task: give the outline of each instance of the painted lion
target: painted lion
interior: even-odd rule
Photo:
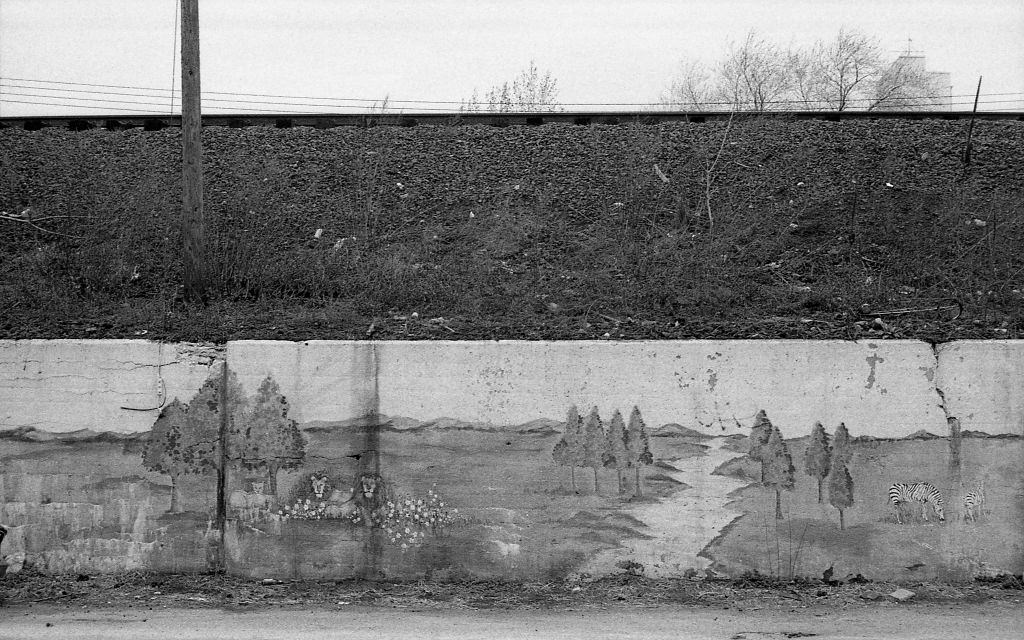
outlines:
[[[352,499],[354,511],[358,513],[358,521],[368,527],[379,525],[388,501],[390,497],[387,485],[382,477],[375,473],[361,473],[357,478]]]

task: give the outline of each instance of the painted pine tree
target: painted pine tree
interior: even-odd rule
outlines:
[[[143,453],[143,465],[148,469],[169,475],[171,479],[171,498],[170,511],[175,514],[181,510],[181,481],[185,475],[207,475],[215,473],[220,466],[220,450],[221,394],[222,376],[218,373],[208,379],[188,404],[183,404],[176,398],[161,411],[150,432],[149,440]]]
[[[575,467],[582,466],[583,458],[583,432],[582,419],[579,415],[577,407],[574,405],[569,408],[562,437],[552,450],[552,457],[558,465],[570,467],[572,488],[574,493],[578,493],[575,481]]]
[[[618,483],[618,490],[621,494],[624,490],[623,475],[623,470],[629,467],[629,452],[627,446],[627,434],[624,420],[620,411],[616,409],[609,424],[607,434],[607,442],[603,458],[603,463],[606,468],[616,468]]]
[[[584,420],[583,427],[583,461],[582,466],[592,468],[594,472],[594,479],[595,493],[599,492],[598,471],[603,465],[602,461],[607,443],[603,425],[598,412],[598,408],[594,406]]]
[[[847,466],[852,459],[853,453],[851,439],[844,423],[840,423],[836,429],[832,442],[833,457],[831,464],[834,470],[840,466]]]
[[[250,409],[242,414],[242,419],[233,420],[229,432],[229,458],[237,461],[247,469],[263,469],[267,474],[270,495],[277,495],[277,477],[279,470],[299,467],[305,456],[305,442],[295,420],[288,418],[289,406],[278,385],[270,375],[261,382]]]
[[[795,470],[791,456],[778,428],[773,425],[770,434],[764,453],[765,462],[764,485],[774,489],[776,498],[775,505],[776,519],[782,519],[781,500],[781,490],[792,491],[795,485]]]
[[[829,475],[831,467],[831,456],[832,450],[828,434],[820,422],[815,422],[805,453],[804,464],[806,474],[817,480],[818,494],[818,504],[822,503],[823,496],[822,491],[824,479]]]
[[[635,469],[635,496],[643,496],[643,489],[641,473],[641,466],[653,464],[653,456],[650,450],[649,439],[639,408],[634,405],[629,420],[626,436],[626,443],[629,465]]]
[[[757,414],[748,439],[749,445],[748,456],[754,460],[760,462],[761,470],[760,474],[762,485],[765,481],[765,466],[766,458],[765,454],[771,432],[773,427],[764,410],[760,410]]]
[[[840,529],[845,530],[844,515],[844,510],[850,507],[854,501],[854,487],[853,480],[846,466],[841,464],[837,466],[837,461],[834,460],[831,474],[829,480],[829,500],[830,504],[839,510],[840,524]]]

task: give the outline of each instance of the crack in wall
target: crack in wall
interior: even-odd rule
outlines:
[[[935,374],[929,378],[939,399],[938,405],[946,419],[950,446],[949,467],[953,482],[962,486],[961,467],[961,452],[962,438],[961,425],[958,417],[954,415],[950,408],[940,382],[940,375],[941,344],[930,344],[935,364],[934,368]]]

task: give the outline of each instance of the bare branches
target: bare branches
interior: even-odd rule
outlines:
[[[893,60],[886,60],[877,38],[843,28],[830,40],[819,40],[809,47],[791,47],[784,50],[751,30],[741,42],[728,44],[723,59],[710,67],[699,61],[685,61],[660,100],[666,107],[697,110],[735,110],[761,112],[776,109],[825,109],[839,111],[855,109],[917,109],[934,105],[948,90],[948,74],[930,72],[925,69],[923,56],[904,54]]]
[[[847,110],[856,102],[869,96],[872,85],[881,72],[883,65],[881,51],[876,39],[867,36],[859,32],[841,29],[834,40],[826,43],[819,41],[812,50],[811,57],[814,68],[814,75],[819,84],[820,96],[827,107],[839,111]]]
[[[533,60],[531,60],[527,69],[523,70],[511,83],[507,82],[492,87],[481,101],[475,88],[470,100],[464,101],[462,108],[465,111],[527,112],[551,111],[558,110],[558,90],[557,81],[548,70],[541,74]]]
[[[76,239],[80,239],[80,236],[75,236],[47,229],[38,225],[37,222],[61,218],[86,218],[90,216],[72,216],[68,215],[52,216],[45,216],[33,219],[32,208],[28,207],[19,214],[10,214],[5,211],[0,212],[0,220],[22,223],[26,224],[38,231],[58,236]]]
[[[720,160],[727,142],[735,114],[733,110],[727,122],[726,128],[723,134],[720,146],[714,158],[706,161],[705,180],[705,202],[709,225],[709,229],[713,230],[714,222],[712,208],[712,186],[716,176],[715,170]]]
[[[718,66],[718,73],[723,82],[719,86],[719,97],[734,109],[746,107],[753,111],[760,112],[770,108],[781,99],[785,98],[789,87],[788,73],[785,63],[785,57],[774,44],[758,36],[755,31],[750,31],[741,44],[730,43],[726,57]]]
[[[662,94],[659,102],[672,109],[703,111],[710,110],[715,99],[712,73],[704,64],[698,61],[692,61],[683,64],[677,76],[673,78],[667,91]]]

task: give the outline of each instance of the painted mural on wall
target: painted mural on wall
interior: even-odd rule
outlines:
[[[88,429],[57,434],[26,427],[0,432],[0,521],[8,530],[0,562],[17,571],[26,561],[48,571],[187,570],[218,569],[253,576],[332,578],[584,577],[624,572],[654,576],[740,575],[753,572],[774,576],[864,576],[902,579],[951,578],[1020,571],[1024,560],[1019,531],[1024,508],[1024,485],[1019,470],[1024,441],[1018,434],[964,430],[950,417],[947,434],[919,431],[896,437],[851,432],[842,420],[779,421],[772,406],[739,416],[727,409],[712,422],[680,410],[673,421],[663,398],[636,396],[638,403],[619,403],[610,393],[601,407],[566,397],[561,415],[514,423],[440,416],[450,406],[438,401],[436,416],[384,415],[375,409],[326,420],[295,400],[296,377],[267,366],[264,374],[239,376],[221,363],[189,398],[173,398],[159,410],[148,433],[115,433]]]

